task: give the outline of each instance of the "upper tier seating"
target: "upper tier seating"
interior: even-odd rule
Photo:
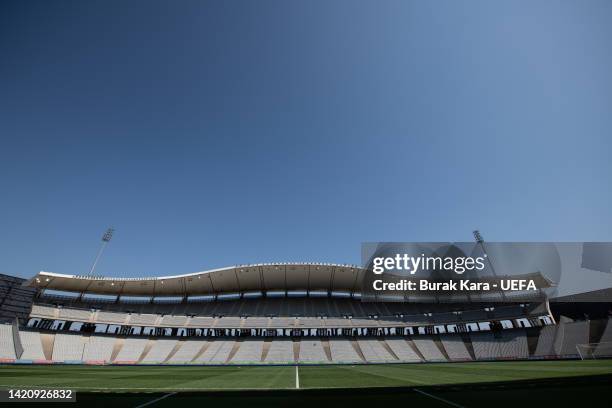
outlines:
[[[63,320],[80,321],[87,322],[90,320],[92,313],[90,310],[77,309],[67,308],[59,308],[59,314],[58,318]]]
[[[183,326],[185,325],[187,321],[187,317],[185,316],[181,316],[165,315],[161,320],[160,326]]]
[[[125,324],[126,321],[129,315],[126,313],[118,313],[103,311],[98,311],[95,318],[95,321],[105,323],[112,323]]]
[[[58,316],[59,314],[59,309],[51,306],[41,305],[34,304],[32,307],[31,314],[32,316],[50,318],[54,318]]]
[[[462,313],[453,313],[448,311],[449,305],[363,302],[351,299],[331,298],[269,298],[229,300],[212,302],[164,304],[150,303],[140,304],[119,302],[115,303],[95,302],[86,298],[81,300],[61,300],[61,309],[41,302],[53,302],[52,298],[42,298],[32,307],[31,317],[56,318],[75,321],[89,321],[112,324],[125,324],[146,326],[187,327],[251,328],[282,327],[377,327],[381,324],[392,327],[425,324],[436,322],[469,322],[494,318],[496,312],[509,317],[523,317],[523,308],[514,305],[498,307],[496,311],[486,312],[477,304],[466,305]]]
[[[129,324],[134,325],[155,325],[158,319],[159,315],[155,314],[132,314],[130,317]]]
[[[7,275],[0,274],[0,323],[5,322],[12,322],[17,318],[25,321],[28,317],[36,291],[35,289],[22,286],[24,279]]]

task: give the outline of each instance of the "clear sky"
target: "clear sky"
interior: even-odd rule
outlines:
[[[471,231],[478,227],[488,241],[575,241],[612,239],[612,2],[608,1],[261,1],[0,1],[0,272],[27,277],[41,270],[75,274],[88,272],[106,227],[117,228],[97,272],[109,276],[170,275],[244,263],[292,261],[359,263],[362,241],[471,241]]]

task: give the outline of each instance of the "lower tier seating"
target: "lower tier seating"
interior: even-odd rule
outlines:
[[[585,344],[588,340],[588,322],[571,322],[565,324],[561,335],[558,328],[546,327],[541,330],[534,352],[530,356],[526,329],[512,329],[493,332],[474,332],[463,334],[455,334],[372,337],[233,337],[184,338],[178,337],[132,337],[63,331],[59,332],[40,332],[29,329],[21,329],[15,334],[13,325],[0,323],[0,360],[11,362],[15,360],[67,362],[134,364],[259,364],[266,363],[287,364],[296,363],[374,363],[487,360],[541,358],[555,352],[555,343],[564,356],[572,356],[577,344]],[[607,341],[609,328],[601,338]]]

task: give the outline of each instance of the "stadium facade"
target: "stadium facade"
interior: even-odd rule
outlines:
[[[238,266],[183,275],[151,278],[112,278],[96,276],[80,276],[41,272],[27,280],[0,274],[0,361],[5,363],[128,364],[335,364],[404,363],[491,360],[580,358],[580,345],[593,344],[588,350],[592,357],[609,357],[609,347],[600,346],[612,343],[612,325],[609,320],[609,304],[599,304],[597,309],[564,308],[563,303],[550,304],[548,300],[495,303],[478,301],[447,303],[434,300],[405,302],[366,302],[361,300],[361,284],[365,270],[356,266],[308,263],[281,263]]]

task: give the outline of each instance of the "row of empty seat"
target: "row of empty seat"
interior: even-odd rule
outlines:
[[[578,321],[576,322],[560,322],[557,328],[557,335],[555,339],[554,348],[557,355],[565,357],[578,357],[579,355],[576,345],[589,343],[589,321]]]
[[[395,356],[389,346],[385,344],[383,340],[373,338],[375,339],[361,339],[357,340],[357,342],[365,360],[371,362],[390,362],[399,360],[399,358]]]
[[[599,344],[595,345],[593,350],[591,351],[595,357],[612,357],[612,317],[608,321],[604,331],[600,339]]]
[[[56,301],[67,308],[87,310],[92,308],[123,313],[164,315],[243,316],[314,316],[322,315],[337,316],[351,315],[356,317],[379,316],[412,315],[417,319],[426,319],[425,313],[435,313],[440,315],[440,319],[444,319],[445,314],[448,318],[457,319],[456,315],[449,311],[449,305],[424,304],[393,302],[362,302],[357,299],[343,298],[315,297],[303,298],[274,298],[267,297],[263,298],[247,298],[194,303],[184,302],[171,304],[149,303],[100,303],[75,300],[68,300]],[[462,313],[470,313],[474,315],[469,318],[485,317],[491,313],[484,312],[483,308],[492,305],[480,304],[472,304]],[[506,314],[517,315],[522,313],[523,308],[517,305],[505,306],[496,307],[500,314]],[[51,304],[55,303],[53,299],[41,298],[40,303],[47,301]],[[457,305],[458,310],[463,309]]]
[[[287,299],[245,299],[195,304],[162,305],[148,304],[107,304],[94,306],[79,302],[72,302],[61,307],[48,304],[33,304],[30,316],[35,317],[73,321],[135,325],[141,325],[175,327],[222,327],[226,328],[323,327],[328,326],[343,327],[376,326],[379,322],[388,325],[415,325],[429,323],[471,322],[493,318],[512,317],[516,318],[525,314],[525,309],[518,305],[500,306],[493,311],[487,312],[482,309],[466,310],[459,312],[440,311],[433,314],[420,312],[422,305],[395,303],[364,303],[349,299],[333,299],[323,298]],[[437,309],[430,304],[429,308]]]
[[[30,330],[18,330],[18,339],[13,332],[15,326],[10,324],[0,324],[0,360],[17,360],[18,341],[23,350],[22,360],[48,360],[64,362],[81,362],[148,363],[154,364],[169,363],[201,363],[205,364],[246,363],[281,363],[304,362],[316,363],[454,361],[542,358],[573,358],[578,356],[576,345],[589,343],[589,321],[578,321],[562,320],[558,325],[544,327],[537,333],[530,353],[527,329],[511,329],[492,332],[475,332],[458,334],[420,335],[399,337],[305,337],[296,340],[281,337],[267,338],[255,337],[200,339],[188,338],[130,337],[62,332],[41,332]],[[612,324],[610,319],[601,336],[601,343],[612,344]],[[598,351],[602,355],[609,352],[609,348]],[[592,351],[596,356],[597,349]]]
[[[15,359],[16,357],[13,335],[13,329],[12,325],[8,324],[0,324],[0,359]]]
[[[527,337],[523,329],[518,330],[504,331],[497,333],[486,332],[484,333],[470,333],[471,341],[476,359],[483,360],[512,359],[520,358],[525,359],[529,357],[529,352],[528,348]]]
[[[314,363],[340,362],[344,363],[379,362],[459,361],[472,359],[459,335],[446,335],[439,341],[433,336],[416,336],[412,338],[304,338],[299,341],[279,338],[272,339],[252,338],[228,339],[221,338],[213,340],[199,339],[119,337],[66,333],[44,334],[34,331],[21,330],[19,333],[24,350],[21,359],[40,360],[51,360],[61,362],[109,362],[129,364],[198,363],[258,363],[262,362],[277,363],[307,362]],[[16,359],[12,342],[12,325],[2,325],[2,359]],[[42,336],[49,336],[51,355],[45,358]],[[478,353],[477,358],[492,358],[499,354]]]
[[[554,358],[558,357],[569,358],[579,357],[579,353],[577,349],[577,345],[584,345],[589,343],[590,335],[590,330],[589,321],[578,321],[574,322],[567,318],[561,317],[559,324],[554,326],[546,326],[541,329],[534,356],[542,358]],[[605,330],[599,342],[607,342],[607,335],[612,339],[612,325],[609,320]],[[606,334],[609,330],[611,334]]]
[[[413,341],[425,361],[445,361],[447,360],[441,351],[437,344],[431,336],[419,336],[413,338]]]
[[[466,346],[465,342],[461,336],[448,334],[444,334],[439,336],[443,346],[444,350],[445,349],[449,359],[453,361],[468,361],[473,359]]]
[[[333,338],[328,340],[332,361],[347,362],[359,362],[364,361],[357,352],[354,346],[352,341],[341,338]]]
[[[0,323],[5,322],[12,322],[16,318],[24,320],[28,317],[32,305],[36,290],[32,288],[22,286],[24,279],[7,275],[0,274]]]

